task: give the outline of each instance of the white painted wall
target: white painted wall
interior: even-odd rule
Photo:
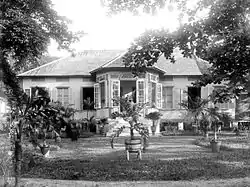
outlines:
[[[80,109],[81,88],[84,87],[93,87],[93,86],[95,82],[94,82],[90,80],[86,82],[86,79],[80,78],[69,78],[69,81],[67,82],[57,82],[55,77],[46,77],[44,82],[34,82],[29,78],[27,78],[23,79],[23,89],[29,89],[32,87],[38,86],[40,87],[44,87],[48,88],[49,92],[52,97],[53,100],[56,100],[56,94],[52,91],[57,87],[69,87],[71,90],[72,95],[71,98],[71,103],[74,104],[74,105],[76,109]]]

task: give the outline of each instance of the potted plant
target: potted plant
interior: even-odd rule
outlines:
[[[220,151],[221,141],[218,141],[217,136],[217,126],[218,122],[213,122],[214,136],[212,140],[210,142],[211,148],[213,153],[214,152],[219,152]]]
[[[146,149],[146,143],[142,144],[142,140],[144,140],[145,141],[148,137],[149,133],[147,127],[143,124],[139,122],[139,118],[141,114],[140,114],[143,108],[143,106],[141,106],[130,101],[128,95],[127,97],[123,97],[115,100],[119,103],[121,113],[120,112],[116,113],[116,117],[120,117],[122,118],[129,123],[129,126],[122,126],[116,131],[114,133],[111,137],[111,147],[114,148],[113,144],[114,140],[115,137],[119,137],[119,136],[125,128],[129,128],[130,132],[130,136],[129,138],[125,140],[125,149],[129,152],[136,152],[142,148]],[[134,131],[137,131],[140,135],[142,137],[137,137],[134,135]]]
[[[212,150],[212,152],[219,152],[221,143],[217,138],[217,131],[218,127],[217,127],[220,122],[224,123],[228,123],[232,120],[231,119],[228,114],[222,113],[221,113],[217,107],[213,106],[209,107],[209,102],[216,103],[216,98],[214,95],[210,95],[208,99],[203,99],[198,97],[193,100],[190,97],[189,101],[185,101],[181,103],[181,107],[182,106],[187,109],[188,112],[187,119],[192,121],[203,130],[205,138],[206,137],[208,137],[208,130],[209,126],[213,125],[214,132],[214,136],[212,140],[210,142]]]
[[[156,111],[152,112],[146,115],[145,117],[148,119],[152,120],[152,126],[151,127],[152,135],[155,135],[157,125],[157,121],[159,120],[162,115],[160,112]]]
[[[77,130],[77,124],[76,126],[77,122],[74,120],[72,120],[70,124],[71,128],[71,140],[73,141],[77,141],[80,133],[79,132],[78,128]]]
[[[48,155],[49,153],[50,147],[46,142],[45,140],[42,145],[39,146],[42,154],[44,155]]]

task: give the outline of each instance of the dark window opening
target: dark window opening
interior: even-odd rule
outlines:
[[[40,95],[42,95],[45,90],[46,92],[46,88],[44,87],[32,87],[31,90],[31,98],[32,98],[36,95],[36,92],[39,92],[37,94]]]
[[[87,88],[82,88],[82,95],[83,101],[85,100],[87,101],[88,99],[89,98],[90,98],[90,102],[87,102],[88,103],[83,102],[83,106],[82,109],[85,110],[94,110],[94,89],[93,87],[89,87]]]
[[[197,104],[197,102],[195,102],[201,98],[201,88],[199,87],[188,87],[188,108],[190,109],[194,109],[198,107]]]

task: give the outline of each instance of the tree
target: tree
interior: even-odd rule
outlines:
[[[25,116],[19,114],[25,114],[25,110],[26,102],[25,95],[19,84],[19,81],[16,76],[16,71],[20,70],[27,62],[37,62],[39,58],[47,49],[50,39],[53,39],[58,42],[59,47],[71,51],[70,44],[78,40],[79,35],[83,32],[75,33],[69,31],[67,24],[71,22],[64,17],[59,16],[53,8],[51,0],[1,0],[0,3],[0,69],[2,69],[3,75],[3,80],[8,98],[9,104],[15,117],[20,119],[14,128],[13,133],[19,130],[20,134],[13,142],[15,151],[20,152],[21,151],[22,135],[22,128],[24,120],[21,119]],[[21,162],[19,156],[14,159],[19,163]],[[20,166],[15,174],[20,175]],[[15,186],[19,185],[18,180],[15,181]],[[12,66],[10,66],[10,62],[14,62]]]
[[[184,101],[180,104],[186,111],[187,109],[187,116],[186,120],[193,123],[203,131],[204,135],[204,136],[208,138],[208,130],[212,125],[213,123],[214,131],[214,140],[218,139],[217,138],[216,132],[217,130],[217,126],[219,122],[226,123],[230,123],[232,120],[230,116],[228,114],[222,113],[218,110],[220,109],[215,106],[216,102],[216,96],[215,98],[212,94],[208,99],[203,99],[198,97],[192,100],[190,97],[189,101]],[[214,106],[209,105],[209,103],[213,104]]]
[[[250,91],[250,65],[249,61],[250,53],[250,26],[249,22],[250,10],[250,1],[246,0],[215,0],[211,1],[203,0],[198,0],[192,9],[186,5],[191,1],[185,0],[179,0],[171,1],[157,0],[149,1],[145,0],[133,1],[125,1],[127,0],[116,1],[110,0],[105,4],[113,14],[121,11],[128,10],[140,13],[141,7],[148,12],[153,13],[156,8],[160,8],[169,3],[173,3],[172,6],[176,6],[180,10],[180,26],[176,31],[171,33],[167,30],[151,30],[147,31],[137,38],[132,44],[124,58],[125,64],[131,68],[136,74],[138,71],[145,71],[146,66],[151,66],[156,63],[160,55],[164,55],[168,59],[174,62],[174,57],[172,54],[174,48],[179,47],[185,57],[200,58],[209,62],[211,66],[198,83],[196,84],[202,86],[212,83],[227,83],[227,87],[226,91],[238,95],[241,91],[246,90]],[[197,15],[202,12],[208,12],[201,18]],[[184,16],[188,18],[188,22],[184,23],[183,20]]]
[[[45,54],[44,54],[40,56],[38,60],[37,58],[37,61],[33,61],[27,60],[23,66],[19,68],[16,72],[18,73],[22,73],[26,71],[28,71],[35,68],[48,63],[53,61],[59,59],[59,57],[47,55]]]

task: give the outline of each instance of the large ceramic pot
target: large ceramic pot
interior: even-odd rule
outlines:
[[[152,126],[151,127],[152,135],[155,135],[156,130],[156,126],[154,125]]]
[[[219,141],[211,141],[210,144],[211,144],[212,152],[216,153],[220,151],[221,142]]]
[[[45,155],[49,152],[50,148],[49,146],[41,146],[40,149],[42,154]]]
[[[78,137],[79,133],[77,129],[72,129],[71,132],[71,140],[73,141],[77,141],[78,139]]]
[[[140,138],[135,138],[131,139],[126,139],[125,142],[125,149],[129,151],[130,152],[136,152],[142,148],[142,142]]]

